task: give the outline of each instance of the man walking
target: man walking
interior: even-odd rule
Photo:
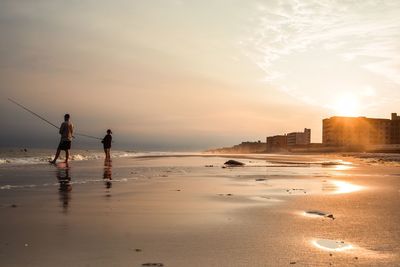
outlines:
[[[60,154],[61,150],[65,150],[65,155],[66,157],[65,162],[68,163],[69,157],[69,150],[71,147],[71,143],[73,135],[73,131],[74,129],[73,124],[69,121],[70,117],[70,115],[65,113],[64,117],[64,121],[61,125],[59,129],[59,133],[61,136],[61,138],[54,160],[50,161],[50,163],[55,164]]]

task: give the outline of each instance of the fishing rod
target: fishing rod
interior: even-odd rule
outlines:
[[[18,106],[27,111],[33,115],[44,121],[50,125],[58,129],[60,129],[59,127],[54,124],[38,114],[31,110],[21,104],[10,98],[8,98],[8,100]],[[76,136],[81,136],[85,137],[100,140],[104,140],[101,138],[89,135],[79,133],[75,133]]]
[[[10,98],[8,98],[9,101],[20,107],[29,112],[35,116],[46,122],[51,125],[58,129],[59,129],[59,127],[49,121],[36,113],[27,108]]]

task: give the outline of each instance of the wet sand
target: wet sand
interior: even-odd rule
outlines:
[[[111,165],[99,160],[71,162],[68,167],[63,164],[57,166],[41,165],[0,167],[0,235],[0,266],[6,266],[375,266],[400,266],[400,166],[371,165],[355,160],[351,165],[352,158],[346,157],[342,163],[337,156],[333,160],[325,156],[269,156],[268,163],[257,155],[244,159],[240,157],[151,157],[114,159]],[[232,158],[244,162],[245,167],[222,168],[225,161]]]

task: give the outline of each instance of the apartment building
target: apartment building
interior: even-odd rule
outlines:
[[[287,136],[287,145],[290,146],[303,145],[307,145],[311,143],[311,129],[304,128],[304,132],[296,132],[288,133]]]
[[[357,146],[391,144],[400,144],[400,117],[396,113],[392,113],[392,118],[390,119],[371,118],[363,117],[337,117],[337,116],[329,118],[323,120],[323,144],[330,146]]]

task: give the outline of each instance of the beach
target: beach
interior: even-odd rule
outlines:
[[[20,164],[16,161],[0,164],[0,266],[400,266],[400,165],[394,163],[388,164],[378,161],[371,162],[349,155],[215,155],[175,153],[143,154],[138,155],[121,153],[108,164],[100,157],[78,157],[67,165],[59,162],[56,166],[43,163],[39,160],[29,164]],[[242,162],[245,166],[225,166],[225,162],[232,159]]]

